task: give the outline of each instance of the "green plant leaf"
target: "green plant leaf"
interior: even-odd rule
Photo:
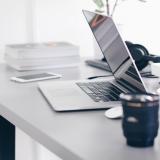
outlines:
[[[102,0],[93,0],[93,1],[97,6],[99,8],[103,8],[104,6],[104,4]]]

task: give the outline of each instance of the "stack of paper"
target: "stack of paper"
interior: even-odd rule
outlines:
[[[47,43],[38,43],[26,44],[22,44],[6,45],[5,54],[5,60],[8,65],[20,71],[26,70],[43,69],[52,68],[71,67],[76,66],[78,65],[80,60],[79,51],[79,47],[75,45],[65,42],[51,42]]]

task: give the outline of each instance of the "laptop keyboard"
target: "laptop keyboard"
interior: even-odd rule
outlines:
[[[100,102],[100,101],[104,102],[111,101],[118,101],[119,99],[120,92],[121,93],[125,91],[123,91],[117,86],[110,82],[93,82],[83,83],[79,82],[81,83],[76,83],[82,90],[96,102]]]

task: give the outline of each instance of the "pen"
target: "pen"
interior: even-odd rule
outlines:
[[[110,77],[114,75],[103,75],[101,76],[94,76],[86,78],[90,80],[91,79],[93,79],[103,77]]]
[[[157,78],[159,77],[154,75],[150,72],[145,72],[141,73],[142,78],[143,77],[150,78]]]

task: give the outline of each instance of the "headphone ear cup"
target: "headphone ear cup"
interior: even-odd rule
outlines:
[[[147,49],[143,46],[139,44],[134,44],[133,49],[134,47],[134,56],[133,56],[135,60],[135,62],[137,66],[138,69],[141,70],[147,66],[149,61],[144,57],[149,56],[149,53]]]
[[[144,46],[137,44],[128,44],[127,42],[127,46],[132,56],[135,61],[135,63],[138,69],[141,70],[147,66],[148,64],[148,60],[144,59],[145,54],[146,55],[149,55],[148,51]]]
[[[140,50],[141,50],[143,55],[150,55],[148,50],[142,45],[138,44],[134,44],[134,47]]]

